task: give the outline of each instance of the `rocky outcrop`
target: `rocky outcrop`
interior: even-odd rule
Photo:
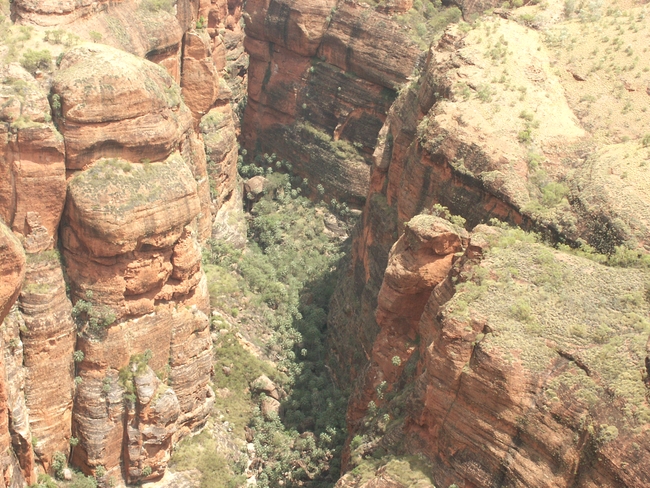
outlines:
[[[650,413],[643,371],[648,328],[620,319],[630,313],[643,315],[647,302],[620,302],[618,297],[636,292],[648,275],[643,269],[613,268],[547,248],[522,232],[478,226],[463,246],[457,236],[450,240],[435,218],[420,215],[408,222],[405,233],[393,248],[379,300],[377,320],[382,328],[373,347],[370,366],[364,373],[365,387],[352,398],[348,417],[359,440],[352,450],[352,464],[360,466],[376,448],[392,450],[399,456],[418,454],[429,459],[428,474],[437,485],[490,486],[497,483],[513,486],[646,486],[647,474],[637,467],[646,463]],[[457,241],[454,266],[439,267],[442,260],[429,257],[424,266],[417,266],[413,245],[437,242],[453,253]],[[399,306],[409,293],[421,289],[424,300],[415,300],[413,308]],[[340,486],[365,486],[356,475],[362,468],[345,477]],[[368,427],[387,418],[397,420],[389,426],[383,423],[383,437]],[[435,279],[435,287],[418,287],[432,276],[431,266],[441,272]],[[430,230],[426,239],[413,239],[413,227]],[[394,324],[390,340],[384,340],[386,324]],[[379,477],[377,486],[391,486],[385,477]]]
[[[53,97],[59,97],[61,108],[55,119],[65,139],[66,153],[66,169],[78,170],[102,157],[120,157],[134,162],[163,160],[171,153],[191,126],[191,113],[182,102],[178,88],[164,70],[154,64],[102,45],[86,45],[68,52],[62,61],[53,83]]]
[[[3,331],[4,361],[6,377],[7,402],[12,449],[18,461],[22,475],[27,483],[32,484],[36,481],[35,458],[29,411],[26,404],[25,389],[26,383],[25,379],[26,371],[23,365],[24,344],[21,340],[21,333],[25,328],[24,321],[17,307],[14,307],[3,323]]]
[[[47,251],[40,254],[29,255],[25,283],[21,292],[19,306],[22,317],[21,335],[23,346],[23,360],[25,379],[24,396],[26,405],[30,412],[29,423],[35,443],[33,449],[39,463],[47,470],[50,466],[54,452],[68,452],[71,433],[72,401],[74,372],[73,354],[76,340],[76,330],[71,314],[72,306],[66,294],[66,287],[57,251]],[[52,371],[58,372],[53,376]]]
[[[66,0],[62,1],[54,0],[16,0],[12,6],[12,12],[18,21],[46,26],[51,26],[64,24],[68,24],[76,20],[93,14],[106,8],[110,0],[83,0],[79,1],[75,0]]]
[[[209,303],[198,238],[210,235],[211,207],[204,144],[195,131],[192,113],[182,101],[179,88],[162,67],[105,46],[84,45],[67,53],[55,78],[52,90],[61,107],[56,116],[66,142],[66,164],[70,175],[67,201],[60,229],[62,247],[74,305],[72,312],[78,331],[72,436],[79,441],[72,450],[72,462],[90,472],[131,483],[163,476],[173,442],[204,423],[214,401],[210,385],[212,347],[208,324]]]
[[[440,204],[465,217],[467,229],[494,218],[541,232],[554,241],[591,244],[602,252],[620,253],[637,258],[646,246],[647,197],[641,188],[645,154],[641,139],[603,144],[603,140],[576,116],[577,80],[552,69],[558,55],[548,50],[536,32],[508,20],[487,17],[481,29],[464,33],[452,27],[430,51],[421,76],[403,89],[380,131],[363,219],[354,236],[351,266],[340,282],[333,299],[329,319],[332,366],[342,382],[358,380],[348,413],[351,429],[349,467],[358,466],[345,477],[346,483],[374,483],[357,475],[388,462],[363,462],[387,449],[396,456],[425,455],[435,485],[484,486],[643,486],[649,482],[635,467],[647,453],[647,405],[645,378],[647,328],[619,329],[596,304],[634,292],[645,272],[606,267],[547,249],[480,226],[460,255],[449,257],[455,264],[434,289],[412,284],[425,282],[423,271],[414,282],[408,264],[419,262],[405,245],[414,222],[432,217],[417,215],[424,211],[445,214]],[[615,372],[602,361],[615,336],[625,337]],[[580,286],[605,293],[581,302]],[[513,244],[502,255],[496,242]],[[614,314],[626,313],[623,306],[616,306]],[[582,281],[583,273],[599,282]],[[615,250],[622,244],[632,250]]]
[[[219,95],[219,79],[217,69],[213,61],[209,35],[204,31],[197,32],[191,31],[186,33],[184,38],[183,65],[183,73],[181,79],[181,84],[183,100],[198,121],[206,114],[213,105]]]
[[[530,228],[534,227],[551,236],[573,241],[588,235],[577,226],[577,210],[568,204],[569,188],[566,183],[557,183],[549,175],[560,180],[568,178],[559,162],[564,158],[578,163],[580,149],[589,136],[579,125],[568,104],[559,82],[552,72],[548,55],[536,34],[513,22],[496,19],[491,21],[502,34],[527,40],[510,47],[515,54],[506,54],[507,69],[523,86],[517,93],[531,93],[523,97],[500,87],[498,82],[486,86],[480,81],[502,72],[480,48],[478,33],[463,34],[454,27],[449,29],[430,53],[421,76],[406,87],[391,108],[378,139],[368,199],[363,217],[363,224],[353,245],[352,260],[354,268],[333,299],[341,304],[352,288],[362,299],[356,313],[346,314],[339,305],[333,307],[330,320],[336,330],[357,330],[356,336],[364,343],[352,345],[344,333],[332,335],[334,354],[345,363],[352,349],[370,351],[378,329],[373,316],[390,248],[408,220],[436,203],[445,206],[453,213],[463,215],[469,227],[493,218]],[[535,130],[536,150],[519,141],[520,131]],[[551,183],[551,188],[561,189],[559,195],[544,198],[543,187]],[[529,171],[528,162],[531,157],[541,165]],[[498,112],[488,101],[500,99]],[[355,370],[347,365],[342,372]]]
[[[413,352],[417,349],[418,323],[433,289],[447,278],[455,259],[467,248],[468,236],[464,229],[454,226],[442,218],[429,215],[419,215],[407,223],[404,232],[391,250],[382,285],[377,298],[376,320],[379,330],[370,353],[370,362],[363,375],[363,382],[357,386],[349,407],[348,421],[354,423],[364,416],[371,400],[381,405],[381,399],[376,398],[378,389],[383,396],[390,393],[401,375]]]
[[[23,282],[25,274],[25,256],[24,251],[18,240],[6,226],[0,222],[0,255],[1,259],[0,276],[2,276],[0,291],[0,318],[4,319],[15,301],[17,297]]]
[[[17,64],[10,64],[2,70],[3,83],[0,88],[3,105],[0,116],[0,147],[0,215],[16,234],[20,236],[27,252],[38,252],[52,248],[56,240],[56,232],[65,199],[65,173],[63,140],[51,121],[50,108],[47,98],[33,77]]]
[[[244,94],[247,65],[238,3],[162,2],[32,2],[25,0],[11,5],[15,21],[39,32],[45,27],[59,27],[96,42],[75,47],[61,54],[51,83],[42,72],[40,85],[51,85],[49,101],[34,78],[16,64],[3,68],[0,169],[0,211],[2,238],[1,319],[20,295],[19,302],[3,327],[4,356],[0,381],[4,420],[0,417],[3,487],[36,482],[37,472],[51,471],[54,454],[62,452],[87,473],[98,475],[102,483],[137,483],[162,477],[174,443],[205,423],[215,399],[209,384],[212,368],[212,346],[209,330],[209,300],[198,241],[211,237],[214,213],[242,213],[236,172],[238,120],[232,108]],[[46,32],[55,57],[63,48],[51,36],[60,33],[75,45],[77,36],[59,30]],[[199,129],[201,118],[213,108],[213,117]],[[54,249],[59,237],[64,265]],[[203,137],[209,140],[207,159]],[[74,304],[66,296],[67,285]]]
[[[17,297],[23,282],[25,274],[25,257],[24,252],[18,240],[4,224],[0,221],[0,284],[0,319],[4,321]],[[25,482],[17,459],[12,448],[12,438],[10,430],[10,421],[9,408],[1,408],[0,413],[0,474],[0,486],[20,487]],[[8,375],[7,371],[5,354],[1,354],[0,359],[0,405],[9,406],[10,400],[19,401],[13,393],[20,388],[20,379],[13,374],[14,364],[9,365],[10,370]],[[4,351],[11,346],[18,348],[21,342],[10,332],[3,335],[1,342]],[[24,433],[24,422],[18,422],[15,431],[19,442],[18,434]],[[29,460],[22,457],[27,469],[28,479],[31,479]],[[9,344],[5,344],[4,340],[6,335],[10,335]],[[19,408],[15,408],[16,417],[20,416]],[[11,342],[12,338],[17,340]]]
[[[248,16],[246,46],[251,58],[249,73],[249,100],[244,120],[243,141],[249,149],[257,148],[292,161],[294,171],[308,179],[311,190],[315,192],[319,183],[324,187],[327,195],[360,206],[367,193],[369,178],[369,155],[374,148],[377,135],[398,86],[405,83],[418,62],[420,51],[389,17],[352,3],[316,2],[255,1],[245,4]]]

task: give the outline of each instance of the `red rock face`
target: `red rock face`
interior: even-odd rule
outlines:
[[[36,252],[52,248],[56,240],[56,232],[65,199],[65,172],[63,139],[51,122],[49,105],[45,95],[31,75],[17,65],[10,65],[3,70],[4,82],[1,89],[6,102],[2,110],[3,120],[0,129],[0,173],[2,177],[0,183],[0,215],[4,220],[21,239],[27,252]]]
[[[22,317],[21,335],[23,346],[23,362],[25,370],[25,403],[30,412],[29,421],[32,436],[39,441],[33,447],[39,463],[47,469],[51,464],[53,454],[58,451],[68,452],[70,436],[74,371],[72,356],[76,341],[76,328],[71,316],[72,306],[66,294],[66,286],[58,256],[49,251],[40,255],[29,255],[25,283],[21,292],[19,306]],[[52,371],[58,372],[53,376]]]
[[[25,256],[22,247],[17,239],[5,225],[0,222],[0,319],[4,320],[17,297],[23,282],[25,274]],[[0,486],[22,486],[24,479],[17,459],[12,448],[12,439],[9,424],[9,408],[2,408],[0,412],[0,473]],[[20,387],[20,379],[11,373],[15,366],[12,360],[9,365],[10,371],[7,371],[5,353],[0,356],[0,405],[7,406],[17,401],[17,395],[12,394]],[[23,462],[26,469],[28,480],[33,480],[31,472],[33,466],[27,458],[23,457]],[[10,341],[16,336],[9,332],[3,335],[1,342],[4,351],[9,349],[4,340],[7,334]],[[24,422],[18,422],[15,432],[24,433]],[[19,345],[19,339],[11,343],[15,350]],[[16,449],[21,454],[25,454],[23,449]],[[25,450],[29,451],[29,440]],[[16,413],[20,412],[17,407]]]
[[[604,375],[586,360],[585,344],[576,344],[570,336],[548,338],[541,348],[547,355],[530,364],[520,358],[529,353],[524,346],[538,340],[529,335],[492,349],[483,339],[507,335],[491,329],[494,325],[508,320],[509,309],[521,295],[509,294],[503,320],[485,317],[485,307],[468,316],[460,312],[468,295],[459,295],[455,283],[463,281],[488,246],[485,227],[447,256],[449,262],[413,252],[407,244],[417,214],[437,203],[466,218],[468,229],[493,217],[528,228],[536,227],[549,235],[575,239],[570,229],[526,212],[525,179],[515,163],[507,164],[510,152],[523,150],[515,143],[484,136],[485,125],[468,123],[470,110],[449,108],[462,99],[455,90],[462,77],[463,54],[472,50],[460,34],[450,29],[430,54],[419,81],[401,92],[380,132],[362,225],[354,237],[351,267],[334,294],[329,319],[332,364],[338,364],[337,375],[346,383],[356,379],[359,388],[353,395],[348,413],[352,433],[367,434],[368,405],[371,400],[382,409],[386,404],[385,394],[412,381],[416,388],[402,407],[404,426],[387,433],[381,446],[394,445],[395,439],[403,439],[404,452],[422,454],[431,462],[433,477],[437,486],[617,486],[646,486],[648,478],[636,466],[647,464],[647,418],[640,412],[626,425],[624,411],[646,412],[646,330],[639,329],[629,337],[637,351],[626,357],[624,376],[634,376],[635,401],[620,393],[607,397]],[[565,138],[564,148],[586,135],[569,114],[564,120],[567,134],[551,134],[539,146],[559,147],[550,137]],[[596,404],[584,401],[582,388],[593,381],[599,385]],[[562,330],[571,330],[575,310],[564,311]],[[341,486],[363,486],[352,471],[341,481]],[[584,263],[576,265],[586,273],[609,273]],[[404,364],[411,358],[411,376],[406,375]],[[519,269],[535,268],[526,259]],[[595,337],[589,347],[595,347],[603,339]],[[605,185],[595,195],[602,201]],[[371,483],[387,482],[378,475]],[[452,255],[462,248],[465,257]],[[593,236],[584,231],[584,240]],[[536,296],[530,303],[544,300]]]
[[[212,367],[212,348],[208,324],[208,295],[197,238],[211,234],[210,203],[205,154],[200,136],[193,132],[192,117],[168,75],[153,64],[120,53],[125,70],[113,70],[111,81],[116,98],[101,95],[107,83],[87,81],[98,89],[79,92],[74,81],[77,73],[90,71],[113,59],[118,64],[117,52],[107,48],[80,50],[64,61],[54,86],[62,101],[63,135],[73,141],[67,157],[68,169],[80,169],[68,181],[68,197],[61,230],[66,267],[82,333],[76,347],[84,354],[78,366],[71,435],[80,439],[72,454],[75,463],[92,473],[101,465],[109,476],[121,477],[123,463],[127,482],[158,478],[164,473],[173,442],[204,423],[214,401],[208,382]],[[194,110],[204,110],[214,102],[211,96],[202,101],[198,92]],[[208,49],[197,36],[198,61],[204,61]],[[134,97],[128,113],[118,111],[117,102]],[[131,126],[150,119],[149,130],[131,131]],[[144,367],[133,358],[149,356]],[[106,146],[106,135],[114,134],[113,143]],[[158,380],[153,371],[167,381]],[[197,54],[188,48],[186,55]]]
[[[52,26],[71,23],[80,18],[91,15],[99,11],[109,3],[108,0],[92,1],[94,0],[65,0],[61,1],[57,0],[17,0],[13,6],[15,14],[20,21],[45,26]]]
[[[23,282],[25,274],[25,254],[19,242],[8,228],[4,224],[0,223],[0,253],[1,261],[0,275],[2,278],[0,288],[0,318],[4,319],[15,301],[17,297]]]
[[[430,460],[429,475],[437,486],[461,485],[475,487],[503,484],[510,486],[645,486],[650,480],[642,468],[648,455],[648,404],[643,376],[632,373],[643,367],[647,331],[620,326],[621,340],[597,336],[594,341],[588,328],[578,338],[572,328],[584,311],[572,297],[579,297],[589,306],[613,291],[615,301],[621,289],[635,290],[645,278],[645,271],[606,267],[529,242],[509,246],[500,241],[503,231],[478,225],[470,237],[429,215],[419,215],[406,224],[405,232],[392,249],[378,300],[376,319],[380,329],[373,345],[370,361],[348,408],[351,435],[365,433],[369,402],[393,416],[401,416],[380,445],[394,449],[394,439],[404,439],[397,454],[417,454]],[[381,468],[369,484],[362,484],[352,470],[336,486],[392,486]],[[597,349],[607,350],[609,340],[629,344],[613,361],[617,366],[606,365]],[[524,270],[511,285],[497,284],[504,267]],[[540,284],[550,269],[559,269],[562,277],[551,289]],[[514,306],[523,301],[534,304],[529,316],[513,315]],[[587,314],[600,316],[599,327],[620,327],[601,314],[599,304]],[[537,306],[550,298],[546,293],[557,293],[558,301],[542,313]],[[400,390],[405,383],[411,383],[410,394]],[[405,373],[405,363],[412,359],[411,373]],[[583,277],[589,275],[596,281],[585,284]]]
[[[81,34],[98,31],[104,42],[140,56],[139,58],[100,44],[81,46],[66,53],[52,83],[51,104],[32,77],[16,64],[3,69],[0,136],[0,217],[7,225],[0,224],[0,318],[4,319],[13,303],[20,297],[3,327],[4,354],[0,377],[0,403],[7,406],[0,415],[0,487],[35,483],[37,471],[49,471],[54,453],[63,452],[88,474],[105,467],[108,478],[134,483],[163,476],[173,444],[205,423],[215,399],[208,382],[212,371],[212,346],[209,330],[209,299],[198,240],[211,236],[214,213],[227,204],[230,212],[241,206],[236,177],[238,120],[230,106],[244,95],[247,61],[243,48],[240,4],[179,1],[174,15],[163,10],[155,11],[140,2],[32,2],[26,0],[13,4],[17,23],[53,26],[62,25]],[[67,298],[61,263],[53,250],[59,235],[75,309]],[[200,118],[214,108],[215,117],[199,131]],[[212,142],[206,157],[203,135]],[[136,362],[146,355],[146,367]],[[162,68],[140,58],[156,61]]]
[[[315,192],[317,184],[323,184],[327,195],[360,207],[368,193],[370,155],[389,106],[394,99],[397,86],[404,83],[415,67],[420,51],[399,29],[389,17],[350,3],[336,4],[330,1],[306,2],[260,1],[246,3],[248,17],[246,46],[251,58],[249,73],[249,100],[244,118],[243,141],[250,151],[256,147],[292,161],[296,172],[309,180],[311,189]]]
[[[355,394],[349,408],[348,420],[353,424],[363,417],[371,400],[381,405],[381,399],[377,399],[377,388],[383,383],[382,394],[389,394],[416,348],[415,343],[420,318],[433,289],[447,278],[457,253],[462,252],[467,247],[468,237],[465,231],[438,217],[423,215],[410,220],[404,233],[391,249],[382,285],[377,298],[376,321],[380,330],[374,342],[370,355],[370,363],[364,372],[364,381]]]
[[[213,105],[219,94],[219,79],[217,69],[213,61],[212,56],[210,39],[207,33],[189,32],[185,34],[184,41],[183,63],[184,67],[181,83],[182,93],[185,103],[198,121],[206,114]]]

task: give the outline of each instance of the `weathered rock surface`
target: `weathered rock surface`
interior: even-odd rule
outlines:
[[[608,253],[620,245],[643,251],[647,241],[646,152],[639,134],[649,127],[643,114],[634,129],[615,117],[611,129],[638,139],[630,141],[612,136],[583,113],[578,117],[578,100],[585,93],[569,83],[584,83],[551,68],[564,56],[548,49],[536,32],[508,20],[488,18],[482,28],[465,34],[451,28],[431,50],[421,77],[402,91],[380,132],[362,225],[355,231],[351,266],[334,295],[329,320],[331,351],[340,381],[359,380],[348,412],[352,433],[364,438],[365,445],[350,452],[350,466],[361,465],[375,450],[395,448],[394,455],[419,454],[427,457],[432,481],[439,486],[645,486],[649,480],[635,467],[646,462],[648,437],[646,366],[648,327],[614,319],[631,311],[613,302],[641,287],[644,271],[601,267],[593,262],[520,242],[501,252],[491,248],[480,266],[475,263],[498,238],[483,227],[473,234],[463,257],[433,290],[423,287],[425,271],[413,278],[404,263],[419,262],[403,248],[413,217],[437,203],[466,218],[469,228],[493,218],[535,229],[560,242],[586,242]],[[364,465],[341,480],[356,486],[376,482],[355,475],[368,467]],[[403,254],[398,261],[387,252],[404,231],[393,251]],[[645,317],[645,301],[637,300],[639,318]],[[605,360],[611,353],[621,361],[614,367]],[[610,86],[611,77],[603,74],[599,83]],[[387,340],[384,325],[393,333]],[[371,440],[379,430],[382,440]]]
[[[447,278],[454,261],[467,247],[468,237],[464,229],[456,227],[442,218],[429,215],[418,215],[406,224],[404,233],[391,249],[382,285],[377,298],[376,321],[380,329],[370,353],[370,362],[364,373],[364,382],[358,385],[349,408],[348,420],[353,423],[364,415],[371,400],[377,400],[377,388],[381,389],[383,395],[389,393],[402,373],[411,355],[416,349],[417,325],[433,289]]]
[[[645,318],[645,301],[621,302],[619,297],[636,292],[647,277],[645,270],[608,267],[547,248],[521,233],[480,226],[475,229],[463,254],[438,285],[425,291],[428,297],[416,321],[410,308],[401,308],[392,322],[404,325],[401,329],[394,328],[390,341],[382,341],[383,327],[376,339],[369,368],[365,372],[366,387],[352,399],[348,417],[355,432],[364,433],[362,417],[367,425],[386,414],[398,420],[375,447],[395,448],[394,439],[403,439],[396,452],[423,455],[430,461],[429,474],[438,486],[463,483],[469,486],[489,486],[497,482],[515,486],[646,486],[647,475],[640,467],[648,455],[650,411],[645,382],[645,347],[650,329]],[[387,289],[413,290],[409,273],[396,273],[400,263],[413,262],[411,250],[404,245],[409,235],[409,229],[393,248],[376,315],[381,327],[387,322],[386,303],[399,304],[399,300],[389,301]],[[418,270],[416,283],[431,276],[426,265]],[[352,474],[339,486],[363,486]],[[364,462],[356,451],[351,453],[354,466]],[[370,399],[380,408],[379,413],[367,411]],[[394,486],[379,477],[373,486]],[[381,358],[400,357],[388,366]],[[421,215],[406,226],[427,221]],[[406,384],[415,385],[411,390],[400,391]],[[622,319],[631,314],[641,321]]]
[[[239,184],[239,177],[237,172],[238,152],[238,144],[237,139],[238,133],[236,117],[232,110],[230,103],[225,103],[213,108],[201,121],[200,130],[205,146],[210,198],[213,205],[216,210],[213,214],[219,211],[225,206],[241,206],[241,198],[237,199]]]
[[[29,421],[32,434],[38,441],[33,447],[38,462],[47,470],[51,465],[52,457],[56,451],[68,452],[71,433],[72,402],[74,373],[73,353],[76,341],[76,328],[71,315],[72,307],[66,293],[66,287],[57,251],[47,251],[41,254],[29,255],[25,283],[21,292],[19,306],[24,324],[21,333],[23,345],[23,362],[25,369],[25,403],[30,412]]]
[[[212,345],[209,330],[209,299],[198,240],[211,236],[214,214],[221,209],[233,215],[241,215],[241,197],[236,174],[238,121],[231,106],[245,95],[247,57],[243,49],[240,3],[180,1],[171,9],[158,2],[34,2],[23,0],[12,5],[16,21],[41,34],[41,26],[56,26],[113,46],[89,43],[66,50],[53,77],[49,103],[35,79],[16,64],[2,69],[0,122],[0,213],[1,257],[0,311],[2,320],[20,292],[19,304],[3,327],[4,354],[0,377],[0,428],[2,487],[35,483],[37,471],[50,471],[54,452],[70,453],[72,462],[89,474],[106,473],[100,482],[137,483],[162,477],[174,443],[205,424],[215,399],[208,382],[212,372]],[[53,250],[59,236],[75,308],[68,300],[59,257]],[[202,116],[214,107],[215,117],[198,129]],[[130,369],[146,356],[144,371]],[[242,239],[246,232],[226,218]],[[55,58],[61,48],[50,40]],[[40,74],[42,87],[48,84],[47,74]],[[203,135],[209,140],[207,160]],[[29,257],[26,265],[23,246]]]
[[[3,81],[0,87],[0,97],[3,101],[0,117],[0,209],[0,215],[16,234],[20,236],[27,252],[36,252],[52,248],[56,239],[56,232],[65,200],[65,173],[63,140],[51,121],[50,109],[47,98],[32,76],[15,63],[2,68]]]
[[[251,57],[249,73],[249,100],[244,118],[243,141],[250,149],[254,147],[292,161],[294,171],[308,179],[310,188],[315,192],[318,184],[322,184],[328,196],[360,206],[366,197],[369,180],[369,156],[375,145],[377,135],[398,85],[404,84],[417,63],[420,51],[390,17],[351,3],[336,6],[332,1],[309,2],[259,1],[246,3],[248,17],[246,47]]]
[[[165,70],[154,64],[103,45],[85,45],[67,52],[54,79],[53,94],[60,97],[61,111],[55,115],[65,139],[66,153],[66,169],[77,170],[102,157],[119,157],[136,162],[144,160],[159,161],[165,159],[176,147],[191,125],[191,113],[182,102],[178,88]]]
[[[24,280],[25,274],[25,256],[24,251],[18,240],[9,229],[0,221],[0,275],[2,278],[0,281],[0,318],[4,319],[17,297]]]
[[[13,355],[9,359],[4,357],[8,354],[2,353],[0,357],[0,405],[6,406],[0,410],[0,486],[7,487],[21,487],[24,483],[23,473],[13,448],[10,427],[11,418],[9,404],[15,407],[11,411],[17,421],[15,429],[16,449],[20,456],[26,469],[28,479],[32,479],[29,455],[24,452],[20,445],[20,435],[25,433],[25,422],[20,421],[21,414],[19,401],[22,396],[16,397],[21,385],[21,379],[16,377]],[[0,221],[0,319],[4,320],[17,297],[23,282],[25,274],[25,257],[23,249],[18,240],[4,224]],[[20,348],[20,341],[15,336],[14,328],[12,326],[8,344],[4,343],[6,332],[0,340],[4,351]],[[6,364],[8,359],[10,360],[8,371]]]
[[[207,113],[219,95],[219,79],[217,69],[213,61],[209,34],[205,32],[198,32],[190,31],[185,34],[183,46],[183,70],[181,81],[183,100],[198,121]]]
[[[14,307],[9,315],[3,323],[3,338],[7,393],[7,404],[9,417],[12,446],[13,451],[17,458],[23,475],[27,483],[32,484],[36,481],[35,463],[29,413],[26,403],[25,392],[25,369],[23,365],[24,348],[21,339],[21,329],[25,328],[24,321],[17,307]]]
[[[19,21],[47,26],[66,24],[70,23],[78,19],[95,13],[106,7],[110,0],[65,0],[61,1],[57,0],[18,0],[13,3],[13,11]]]

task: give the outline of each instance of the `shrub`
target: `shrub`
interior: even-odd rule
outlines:
[[[92,477],[87,477],[82,474],[77,474],[72,482],[69,486],[69,488],[97,488],[97,481]]]
[[[36,50],[28,49],[23,55],[20,63],[26,70],[33,74],[39,70],[45,71],[51,69],[52,56],[50,51],[46,49],[40,50]]]
[[[650,133],[647,134],[646,133],[642,139],[641,143],[643,146],[644,147],[650,147]]]
[[[542,188],[542,202],[545,206],[549,207],[553,207],[557,205],[567,196],[569,192],[569,188],[566,184],[562,183],[554,182],[550,182]]]
[[[38,477],[38,483],[32,488],[58,488],[57,484],[52,479],[49,475],[45,474],[40,474]]]
[[[141,5],[142,7],[151,12],[156,12],[163,11],[171,13],[173,10],[174,0],[144,0]]]
[[[98,305],[91,302],[93,295],[92,291],[87,291],[86,296],[87,300],[79,299],[75,304],[72,310],[72,315],[76,322],[78,327],[81,332],[86,331],[92,334],[96,335],[116,321],[116,314],[111,308],[105,305]]]
[[[63,471],[67,465],[66,461],[66,457],[64,453],[59,451],[56,451],[53,456],[52,461],[52,470],[54,471],[55,475],[58,479],[63,479]]]
[[[520,322],[526,322],[530,320],[532,311],[530,304],[521,299],[514,304],[510,307],[510,312],[513,317]]]

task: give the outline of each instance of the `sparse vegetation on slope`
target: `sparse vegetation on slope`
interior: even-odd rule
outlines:
[[[298,179],[293,186],[290,176],[276,171],[291,165],[266,155],[266,169],[253,163],[240,165],[246,176],[265,174],[270,182],[265,196],[252,205],[249,223],[249,245],[242,250],[217,242],[210,242],[204,257],[212,304],[220,314],[213,317],[213,328],[220,331],[215,346],[216,362],[214,384],[217,394],[216,413],[218,422],[225,422],[236,438],[242,439],[250,427],[257,461],[261,469],[257,482],[260,487],[289,486],[331,487],[338,478],[342,444],[345,437],[345,411],[348,396],[335,385],[327,372],[325,343],[327,308],[336,278],[336,268],[343,251],[340,235],[328,230],[325,224],[332,221],[344,228],[346,224],[337,220],[323,204],[315,204],[301,195],[303,181]],[[255,387],[255,380],[262,375],[269,377],[278,388],[281,406],[279,411],[266,409],[267,394]],[[190,465],[180,457],[188,458],[184,443],[173,459],[178,470]],[[204,442],[194,441],[198,453],[209,448],[210,440]],[[243,466],[239,463],[239,467],[223,477],[234,479]],[[217,486],[208,483],[211,470],[204,472],[203,486]],[[346,206],[333,204],[340,214],[347,216]],[[253,343],[245,348],[244,336]],[[250,352],[257,349],[259,357]],[[199,455],[199,464],[205,459]]]

